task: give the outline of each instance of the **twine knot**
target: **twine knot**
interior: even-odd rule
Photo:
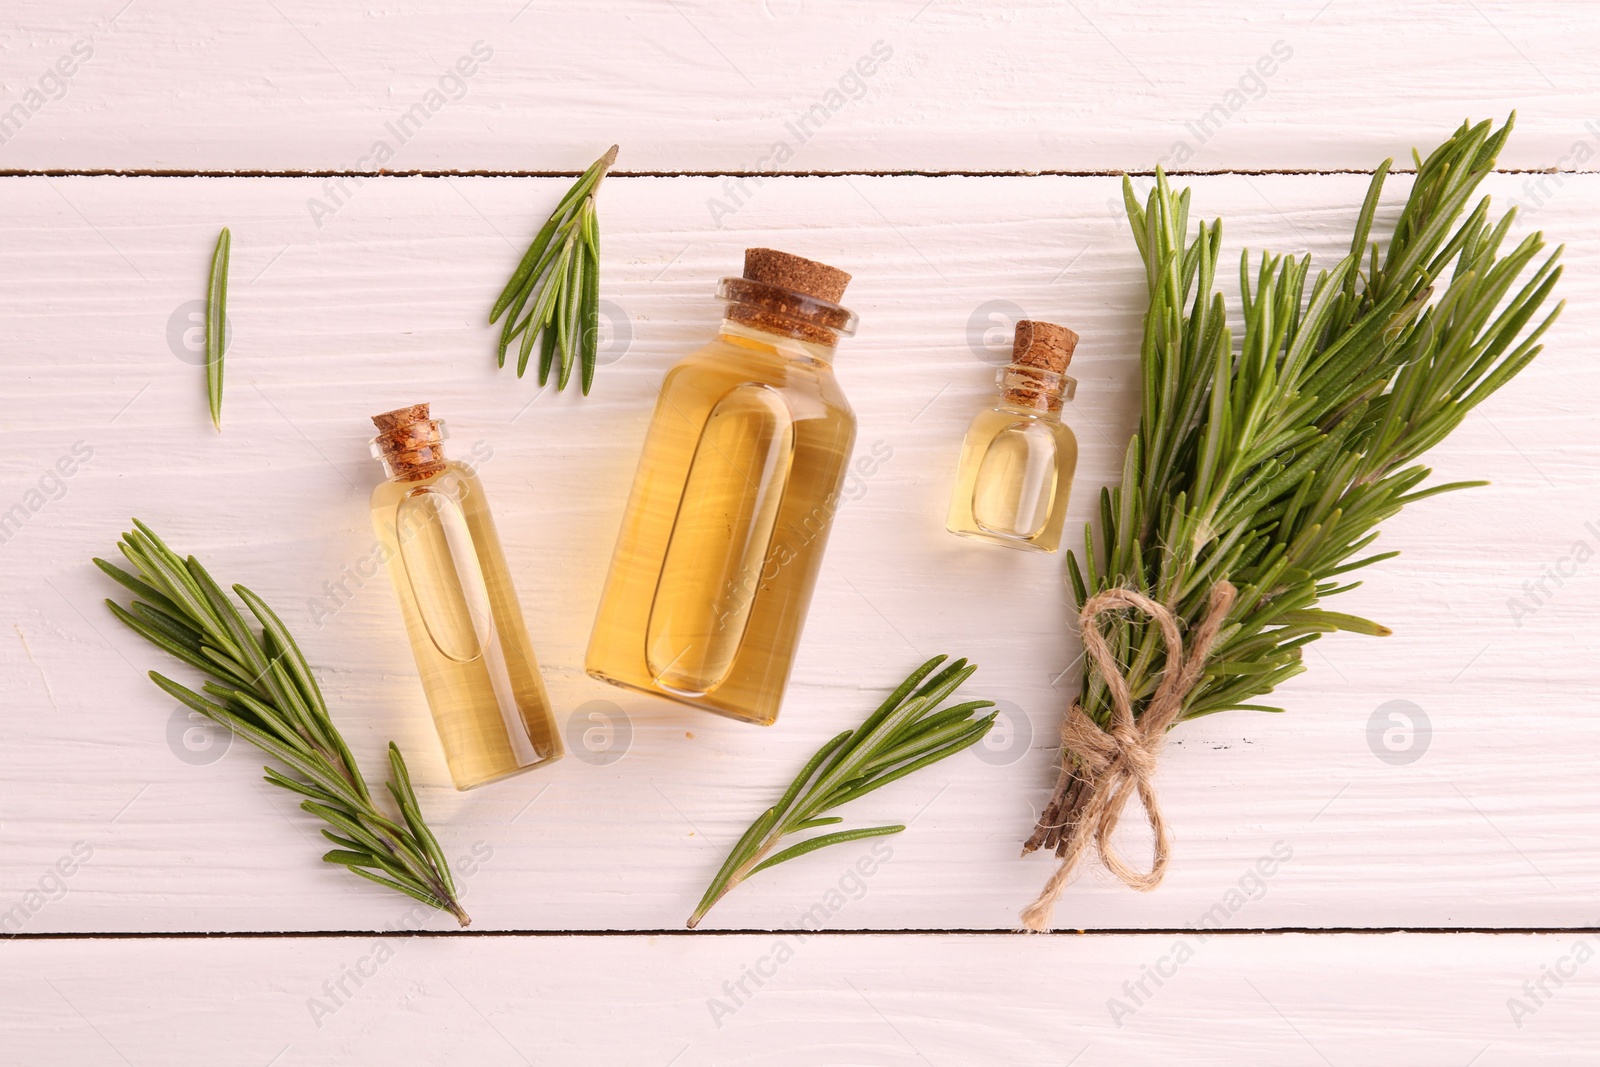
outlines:
[[[1087,799],[1076,815],[1059,866],[1039,896],[1022,914],[1024,926],[1033,931],[1048,931],[1054,906],[1092,840],[1106,869],[1131,888],[1149,892],[1161,883],[1170,859],[1170,839],[1153,784],[1161,746],[1202,673],[1211,648],[1234,601],[1237,591],[1226,580],[1211,587],[1205,616],[1190,637],[1187,650],[1175,614],[1163,604],[1130,589],[1109,589],[1087,600],[1080,613],[1080,629],[1087,661],[1105,683],[1111,706],[1110,726],[1104,728],[1074,702],[1062,725],[1063,758],[1087,789]],[[1166,663],[1160,684],[1141,715],[1135,715],[1129,684],[1099,625],[1100,615],[1126,609],[1138,610],[1157,623],[1165,642]],[[1155,837],[1150,868],[1143,871],[1129,864],[1115,849],[1111,839],[1126,803],[1136,794]]]

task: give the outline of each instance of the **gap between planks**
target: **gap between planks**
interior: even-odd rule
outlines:
[[[0,178],[57,177],[241,178],[441,178],[462,177],[485,178],[578,178],[583,171],[564,170],[420,169],[370,171],[326,169],[264,169],[208,170],[151,168],[29,169],[0,169]],[[609,171],[607,178],[724,178],[955,177],[978,178],[1038,177],[1154,177],[1155,169],[1118,170],[1114,169],[1088,170],[1055,169],[1033,170],[888,170],[747,171],[711,170]],[[1163,170],[1168,177],[1255,176],[1306,176],[1371,175],[1371,169],[1222,168],[1191,170]],[[1548,168],[1496,168],[1490,173],[1506,175],[1529,174],[1600,175],[1600,169],[1570,169]],[[1415,168],[1390,168],[1389,175],[1415,175]]]
[[[0,941],[186,940],[333,939],[381,935],[410,938],[506,938],[733,937],[795,934],[796,929],[740,928],[696,930],[667,929],[568,930],[546,929],[458,930],[355,929],[316,931],[192,931],[144,932],[133,931],[20,933],[0,935]],[[1223,928],[1205,930],[1206,936],[1317,935],[1379,935],[1402,934],[1446,936],[1469,934],[1500,935],[1600,935],[1600,926],[1458,927],[1284,927]],[[969,928],[804,930],[808,936],[843,939],[877,937],[936,936],[1033,938],[1039,936],[1066,937],[1178,936],[1199,932],[1200,928],[1190,927],[1114,928],[1061,928],[1037,934],[1019,930]]]

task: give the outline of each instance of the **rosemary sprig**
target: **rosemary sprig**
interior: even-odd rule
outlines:
[[[231,237],[229,229],[225,227],[220,231],[214,250],[208,288],[205,329],[207,387],[210,414],[215,428],[220,431],[220,416],[222,399],[224,359],[226,343],[226,299]]]
[[[536,339],[540,339],[539,383],[544,386],[558,355],[557,391],[565,389],[576,361],[581,367],[581,392],[588,395],[595,371],[598,337],[599,232],[595,198],[599,185],[617,158],[618,146],[614,145],[576,180],[534,239],[494,305],[489,320],[492,325],[506,312],[498,346],[497,363],[503,368],[508,347],[521,334],[516,376],[523,377]]]
[[[1467,204],[1509,135],[1512,121],[1464,125],[1426,159],[1416,158],[1416,178],[1385,251],[1371,235],[1389,161],[1377,168],[1356,222],[1349,255],[1311,281],[1309,257],[1261,255],[1253,272],[1248,251],[1240,261],[1244,330],[1237,350],[1215,282],[1221,221],[1205,224],[1188,240],[1189,192],[1174,195],[1162,173],[1142,207],[1125,181],[1123,197],[1147,274],[1150,301],[1141,353],[1143,396],[1140,426],[1126,453],[1121,486],[1100,494],[1100,545],[1087,527],[1083,556],[1068,555],[1068,573],[1078,604],[1108,587],[1130,587],[1168,606],[1189,632],[1204,614],[1211,587],[1225,579],[1238,588],[1238,598],[1181,715],[1184,720],[1231,709],[1282,711],[1253,701],[1303,670],[1304,646],[1333,631],[1387,635],[1380,624],[1320,607],[1322,600],[1357,586],[1346,575],[1399,553],[1362,554],[1378,536],[1377,525],[1416,500],[1483,482],[1458,482],[1420,488],[1432,471],[1413,462],[1540,353],[1539,339],[1562,308],[1534,318],[1560,276],[1559,249],[1536,264],[1545,242],[1536,232],[1502,253],[1513,212],[1492,221],[1486,196],[1467,212]],[[1141,714],[1167,666],[1159,627],[1139,614],[1104,625]],[[1028,845],[1065,847],[1073,806],[1070,768]],[[1078,702],[1104,727],[1113,705],[1102,677],[1086,670]]]
[[[390,742],[388,790],[399,808],[401,822],[380,811],[351,752],[333,722],[307,662],[277,615],[255,594],[241,584],[232,587],[262,628],[259,636],[195,557],[179,558],[149,527],[134,519],[135,531],[124,533],[118,547],[138,575],[97,557],[94,564],[138,597],[127,608],[107,598],[106,605],[117,618],[145,639],[211,678],[201,687],[210,699],[152,670],[149,675],[158,687],[188,707],[225,726],[283,763],[290,773],[264,767],[266,781],[304,797],[300,807],[334,827],[321,832],[338,846],[322,859],[452,915],[465,927],[471,922],[459,902],[446,858],[425,822],[400,750]]]
[[[782,839],[793,832],[841,823],[843,818],[823,813],[973,745],[991,729],[997,712],[973,719],[973,713],[994,703],[976,699],[940,709],[938,704],[952,694],[977,668],[961,658],[932,674],[948,658],[940,655],[919,666],[857,729],[839,734],[820,748],[777,802],[750,826],[720,868],[687,924],[692,930],[718,901],[734,887],[755,873],[830,845],[901,832],[906,826],[899,824],[832,832],[816,836],[769,855]]]

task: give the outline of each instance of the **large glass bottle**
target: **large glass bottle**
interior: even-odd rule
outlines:
[[[1053,552],[1059,547],[1077,456],[1077,438],[1059,418],[1064,395],[1070,400],[1076,383],[1064,374],[1079,337],[1071,331],[1052,323],[1024,320],[1016,325],[1012,362],[998,373],[999,403],[975,417],[965,436],[946,527],[955,534],[1017,549]]]
[[[723,279],[717,293],[728,305],[717,338],[676,365],[665,377],[627,507],[586,657],[587,673],[602,680],[760,724],[775,721],[814,586],[855,435],[855,419],[831,368],[836,341],[854,331],[856,316],[838,304],[851,276],[832,267],[768,249],[748,249],[743,277]]]
[[[564,751],[480,480],[469,466],[444,458],[445,423],[430,418],[428,405],[420,404],[373,417],[380,434],[372,440],[372,453],[382,461],[389,479],[376,487],[371,498],[372,519],[402,612],[422,682],[456,789],[467,790],[557,759]]]

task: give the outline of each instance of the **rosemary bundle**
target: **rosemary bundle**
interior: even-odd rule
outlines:
[[[542,338],[538,381],[544,386],[559,355],[557,390],[565,389],[575,363],[581,367],[580,384],[584,396],[591,390],[598,349],[599,230],[595,198],[599,186],[617,157],[618,146],[613,145],[604,156],[594,162],[573,184],[534,239],[491,310],[490,324],[507,315],[498,344],[497,363],[503,368],[508,347],[521,335],[516,376],[523,377],[536,338]]]
[[[940,655],[919,666],[858,728],[841,732],[818,750],[775,805],[767,809],[737,842],[686,924],[694,929],[709,910],[735,886],[756,873],[827,846],[904,831],[904,824],[835,831],[809,838],[769,856],[783,838],[795,832],[842,823],[842,817],[822,814],[975,744],[991,730],[997,712],[973,719],[973,713],[992,706],[992,701],[972,700],[939,709],[939,705],[976,671],[976,666],[960,658],[934,674],[947,657]]]
[[[1174,195],[1162,173],[1142,207],[1125,179],[1123,199],[1147,274],[1150,305],[1143,324],[1141,420],[1127,450],[1120,487],[1101,491],[1099,544],[1086,528],[1083,555],[1069,554],[1068,573],[1081,615],[1086,661],[1080,693],[1064,724],[1061,778],[1023,852],[1053,848],[1062,861],[1041,896],[1023,914],[1026,927],[1047,930],[1053,905],[1092,840],[1109,869],[1131,887],[1154,889],[1166,866],[1170,846],[1150,780],[1163,735],[1175,723],[1230,709],[1282,711],[1254,701],[1303,670],[1303,647],[1328,632],[1389,633],[1375,622],[1324,609],[1321,602],[1352,587],[1347,575],[1398,553],[1362,554],[1378,536],[1377,526],[1405,506],[1435,494],[1485,483],[1467,481],[1422,488],[1431,471],[1414,461],[1540,353],[1539,339],[1561,308],[1535,318],[1562,273],[1538,232],[1503,251],[1513,213],[1492,220],[1487,197],[1466,208],[1511,130],[1465,124],[1417,166],[1415,182],[1384,251],[1371,232],[1390,161],[1375,171],[1346,257],[1311,279],[1309,257],[1241,257],[1242,331],[1237,348],[1215,280],[1221,233],[1219,220],[1188,236],[1189,192]],[[1155,857],[1148,871],[1133,870],[1109,845],[1119,813],[1137,795],[1155,832]]]
[[[259,637],[196,557],[180,558],[148,527],[134,519],[135,530],[124,534],[117,547],[138,572],[137,576],[99,557],[94,564],[138,597],[127,608],[107,598],[106,605],[117,618],[146,640],[210,677],[201,694],[152,670],[149,677],[165,692],[281,761],[294,776],[265,767],[265,781],[305,797],[300,807],[334,827],[321,832],[337,846],[322,859],[453,915],[463,927],[471,924],[457,897],[447,860],[425,822],[402,755],[392,741],[388,749],[391,777],[387,784],[404,824],[381,812],[351,752],[333,722],[307,662],[277,615],[255,594],[241,584],[232,587],[262,628]]]

